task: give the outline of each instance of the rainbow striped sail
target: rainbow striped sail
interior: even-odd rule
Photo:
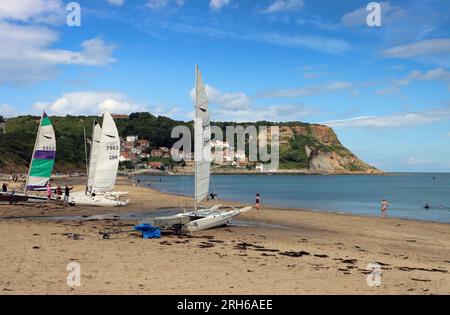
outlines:
[[[52,173],[55,161],[56,153],[56,140],[53,126],[47,114],[44,112],[40,122],[40,124],[36,140],[26,186],[26,190],[35,190],[46,187],[48,183]]]

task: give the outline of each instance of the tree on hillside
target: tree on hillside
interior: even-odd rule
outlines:
[[[0,123],[6,122],[5,121],[4,117],[0,115]]]

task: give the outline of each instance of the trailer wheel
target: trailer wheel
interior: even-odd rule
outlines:
[[[182,229],[182,225],[180,224],[175,224],[173,227],[174,233],[179,236],[180,234],[181,236]]]

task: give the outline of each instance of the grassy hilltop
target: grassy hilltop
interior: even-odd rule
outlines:
[[[280,169],[300,169],[318,172],[341,173],[357,172],[368,173],[375,173],[380,172],[359,159],[341,144],[333,130],[329,127],[299,122],[275,123],[263,121],[251,124],[257,126],[280,126]],[[6,119],[6,134],[0,133],[0,172],[25,172],[28,166],[33,148],[40,117],[34,116],[22,116]],[[83,132],[84,127],[89,138],[92,131],[93,120],[97,119],[101,123],[101,117],[85,116],[74,116],[58,117],[54,116],[50,118],[54,125],[57,138],[57,158],[55,167],[58,172],[84,170],[85,160]],[[176,126],[183,125],[188,127],[192,130],[193,126],[192,122],[177,121],[166,117],[157,117],[149,113],[135,113],[124,119],[115,119],[121,136],[137,135],[141,138],[149,140],[152,148],[171,147],[178,139],[171,139],[171,131]],[[212,125],[217,125],[225,130],[225,126],[235,126],[239,124],[232,122],[216,122]],[[251,123],[242,123],[242,126],[246,127]],[[0,124],[3,119],[0,115]]]

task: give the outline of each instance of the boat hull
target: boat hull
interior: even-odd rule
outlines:
[[[199,218],[190,222],[186,227],[190,232],[196,232],[204,230],[211,229],[228,225],[234,217],[249,211],[253,208],[249,207],[245,208],[221,212],[214,210],[213,212],[202,218]]]
[[[37,203],[41,203],[48,202],[48,198],[46,197],[30,195],[22,194],[1,193],[0,196],[0,202],[7,202],[11,204],[14,204],[22,202]]]
[[[28,197],[25,195],[20,195],[4,193],[0,193],[0,202],[12,204],[14,204],[22,202],[26,202],[28,201]]]
[[[129,200],[122,200],[112,196],[108,195],[102,195],[92,196],[81,194],[77,195],[72,195],[69,199],[69,204],[72,206],[81,206],[104,207],[119,207],[126,206],[129,202]]]

